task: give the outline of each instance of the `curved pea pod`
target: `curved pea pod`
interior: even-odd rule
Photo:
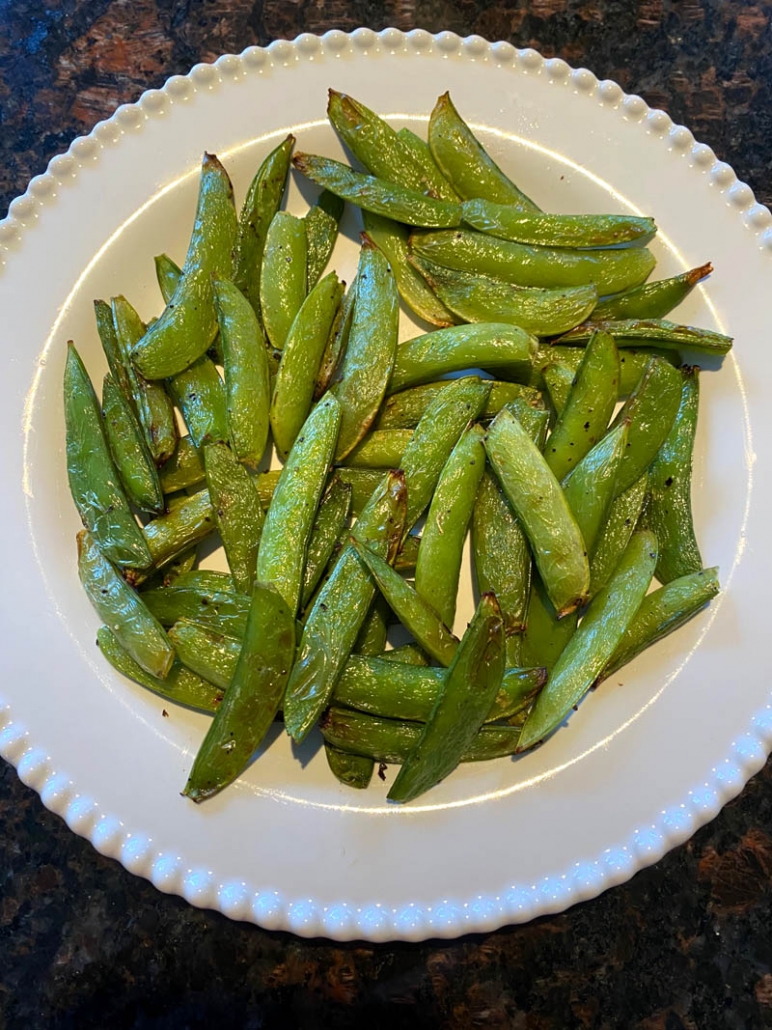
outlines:
[[[142,531],[155,566],[161,566],[206,537],[215,531],[216,527],[214,510],[207,490],[203,489],[184,499],[165,514],[148,522]]]
[[[152,557],[127,500],[104,434],[102,415],[92,384],[74,345],[70,342],[65,366],[64,383],[64,398],[67,468],[70,491],[82,521],[106,556],[120,566],[145,568],[152,564]]]
[[[598,321],[627,319],[655,319],[664,318],[668,313],[685,299],[697,283],[713,272],[712,264],[708,263],[674,277],[645,284],[606,298],[599,303],[590,317],[593,322]]]
[[[635,389],[647,367],[650,360],[655,357],[674,365],[681,364],[676,352],[670,352],[655,348],[642,348],[618,350],[620,375],[619,384],[619,397],[627,396]],[[543,370],[550,366],[557,364],[575,373],[582,361],[584,347],[545,345],[539,347],[534,363],[541,371],[534,374],[534,381],[528,385],[543,386]]]
[[[304,301],[289,331],[274,384],[270,408],[270,422],[276,447],[283,458],[288,454],[311,409],[320,364],[343,293],[343,286],[333,271],[315,286]]]
[[[617,474],[628,444],[629,422],[622,421],[605,435],[563,479],[562,486],[565,497],[579,527],[587,549],[591,552],[598,536],[606,522],[610,507],[614,499]]]
[[[198,803],[218,792],[231,783],[243,772],[273,722],[280,705],[293,659],[295,644],[295,618],[279,594],[271,585],[256,583],[253,589],[244,641],[232,680],[196,757],[183,794]]]
[[[193,444],[197,447],[208,441],[224,441],[228,436],[225,387],[213,361],[205,355],[196,360],[189,368],[168,380],[169,393],[181,411]]]
[[[652,578],[657,558],[656,538],[649,532],[639,532],[632,537],[610,582],[595,596],[575,633],[560,656],[545,687],[538,696],[524,726],[518,750],[523,751],[533,746],[555,730],[590,688],[614,653],[641,605]]]
[[[202,455],[189,435],[180,439],[173,455],[160,470],[160,481],[164,493],[168,494],[200,484],[205,480],[205,472]]]
[[[135,345],[132,352],[133,360],[140,373],[148,379],[159,379],[175,375],[190,365],[208,349],[215,337],[217,326],[211,277],[229,278],[232,272],[232,253],[236,232],[236,219],[232,186],[225,170],[214,155],[204,154],[197,212],[187,256],[177,288],[161,316]]]
[[[319,504],[308,544],[303,579],[301,606],[305,607],[310,600],[333,554],[336,545],[347,523],[350,511],[352,488],[336,474],[331,480],[328,487]]]
[[[526,627],[521,639],[521,661],[528,665],[536,664],[547,669],[550,675],[558,659],[575,632],[578,622],[578,612],[574,611],[566,616],[559,618],[554,606],[550,600],[538,575],[534,574],[531,584],[526,615]]]
[[[485,439],[485,447],[490,461],[528,539],[534,559],[547,592],[560,617],[568,614],[586,602],[589,588],[589,568],[584,540],[557,480],[529,434],[508,410],[504,408],[491,425]]]
[[[383,661],[401,663],[421,667],[428,667],[430,663],[429,658],[419,645],[410,643],[402,645],[398,647],[383,652],[378,658]]]
[[[435,331],[401,343],[398,348],[388,391],[394,393],[409,386],[425,383],[446,374],[471,368],[506,370],[506,374],[514,379],[528,378],[532,374],[536,343],[535,337],[515,326],[496,323],[480,323],[473,325],[463,325]]]
[[[346,349],[350,332],[354,303],[356,296],[356,277],[343,296],[334,318],[322,356],[315,384],[313,399],[318,400],[324,395]]]
[[[343,750],[366,757],[378,762],[400,764],[404,763],[420,738],[424,727],[419,723],[382,718],[347,709],[332,707],[323,717],[320,727],[326,743]],[[462,762],[491,760],[513,754],[517,748],[521,732],[521,726],[488,725],[481,728],[461,756]]]
[[[344,201],[325,189],[317,199],[315,205],[309,210],[304,219],[307,243],[307,291],[311,291],[323,273],[332,254],[337,236],[340,221],[344,207]]]
[[[166,253],[155,256],[154,260],[157,280],[162,296],[165,305],[169,303],[177,287],[182,274],[182,270]]]
[[[414,572],[416,563],[418,551],[420,544],[420,537],[413,534],[408,534],[404,539],[396,557],[394,564],[394,568],[399,571]]]
[[[719,593],[718,569],[714,567],[697,571],[673,580],[650,593],[645,597],[617,647],[599,676],[599,680],[607,678],[632,660],[645,649],[686,623],[703,609],[708,602]]]
[[[382,653],[386,645],[391,613],[389,606],[382,597],[376,597],[364,621],[354,646],[354,654],[366,656],[374,656]]]
[[[114,633],[106,626],[101,626],[97,632],[97,644],[105,658],[120,674],[131,679],[167,700],[192,708],[211,713],[215,712],[222,700],[223,690],[206,681],[176,660],[172,664],[164,680],[150,674],[137,663],[120,643]]]
[[[307,241],[304,221],[285,211],[278,211],[272,220],[267,234],[260,272],[260,301],[262,321],[271,346],[282,351],[288,333],[306,295],[307,277]]]
[[[423,650],[442,665],[448,666],[456,653],[458,641],[434,607],[405,581],[389,564],[354,537],[352,541],[358,555],[366,565],[378,588],[400,621],[416,640]]]
[[[421,167],[428,192],[432,195],[444,200],[455,202],[460,198],[449,182],[441,172],[433,157],[428,143],[407,127],[403,127],[396,132],[398,136],[409,151],[413,159]]]
[[[337,439],[341,420],[340,408],[336,399],[330,396],[322,400],[308,418],[284,466],[267,512],[257,558],[257,577],[260,582],[272,584],[283,598],[293,616],[298,612],[303,585],[307,546]]]
[[[685,366],[680,370],[683,382],[680,405],[670,432],[649,468],[648,491],[644,513],[644,524],[655,533],[660,548],[656,574],[662,584],[702,569],[702,560],[694,531],[691,503],[692,458],[698,413],[699,395],[699,369],[694,366]]]
[[[429,405],[447,385],[447,381],[442,380],[408,388],[386,398],[374,427],[375,430],[412,429],[417,425]],[[538,406],[542,403],[539,391],[517,383],[484,380],[489,387],[488,399],[478,418],[483,419],[491,419],[506,405],[518,398],[523,398],[533,406]],[[477,383],[483,382],[478,376],[462,377],[465,381]]]
[[[455,324],[457,320],[440,300],[424,278],[408,260],[408,242],[409,230],[406,226],[382,216],[363,211],[363,222],[366,234],[372,242],[386,257],[394,273],[400,296],[410,309],[421,318],[435,326],[445,327]]]
[[[388,795],[391,800],[410,801],[431,788],[451,772],[461,760],[481,727],[501,687],[504,665],[504,643],[503,624],[498,604],[494,595],[486,594],[482,598],[443,681],[441,690],[418,740],[408,754]]]
[[[93,607],[131,657],[146,672],[162,680],[167,676],[174,659],[174,650],[158,620],[152,615],[140,595],[130,587],[102,552],[92,536],[85,529],[77,535],[79,578]]]
[[[524,211],[540,210],[503,172],[487,153],[458,113],[447,92],[439,97],[430,117],[428,133],[428,141],[432,155],[438,166],[460,196],[466,199],[480,197],[499,203],[512,205]]]
[[[369,785],[374,769],[374,760],[368,757],[347,753],[325,742],[325,755],[330,769],[338,780],[346,785],[356,789],[364,789]]]
[[[469,230],[456,229],[426,233],[413,233],[409,240],[411,251],[420,257],[459,271],[492,276],[523,287],[575,287],[592,284],[601,295],[625,289],[643,283],[654,268],[656,258],[646,248],[636,248],[583,251],[560,248],[541,247],[502,240]]]
[[[161,569],[157,570],[155,574],[142,579],[141,590],[157,587],[169,587],[182,576],[195,569],[197,558],[197,545],[193,545],[170,561]]]
[[[663,349],[685,350],[718,356],[726,354],[732,348],[733,338],[714,331],[675,323],[664,319],[621,319],[595,322],[591,325],[578,326],[559,338],[559,343],[570,344],[581,343],[588,339],[596,329],[601,329],[613,335],[619,347],[653,345]]]
[[[524,211],[514,205],[497,203],[480,198],[467,200],[462,205],[463,220],[466,224],[479,231],[502,239],[545,246],[576,248],[610,247],[650,240],[658,231],[652,218],[622,215],[566,215]]]
[[[236,593],[233,589],[214,589],[210,586],[184,582],[182,576],[178,582],[169,587],[149,590],[141,595],[145,604],[163,626],[172,626],[182,620],[189,620],[206,626],[222,634],[240,640],[244,636],[250,597]]]
[[[433,606],[447,626],[452,626],[455,618],[458,588],[463,548],[479,484],[485,468],[485,450],[482,442],[484,430],[476,424],[465,431],[450,456],[442,472],[427,515],[418,553],[415,576],[416,592]]]
[[[384,471],[377,469],[369,469],[338,467],[335,473],[341,480],[351,488],[351,516],[358,517],[362,513],[376,489],[383,483]]]
[[[235,239],[233,269],[233,283],[247,299],[259,318],[260,314],[260,279],[261,267],[269,226],[281,204],[288,175],[290,158],[295,138],[289,134],[265,159],[252,180],[239,216]]]
[[[556,363],[545,367],[542,374],[549,397],[556,416],[560,416],[565,408],[574,382],[575,374],[571,369],[564,365]]]
[[[129,402],[114,382],[112,376],[107,374],[103,383],[102,406],[106,438],[122,484],[130,501],[141,510],[158,513],[163,510],[164,502],[158,472],[140,426]]]
[[[613,573],[638,524],[647,488],[648,477],[645,473],[639,480],[622,493],[617,496],[610,507],[606,521],[597,538],[590,558],[591,580],[590,592],[592,597],[606,584]]]
[[[348,342],[339,371],[331,389],[341,406],[341,425],[335,456],[336,463],[346,457],[366,433],[375,418],[386,391],[393,367],[398,335],[399,306],[397,289],[393,274],[383,254],[366,243],[361,248],[356,284],[356,294]]]
[[[579,324],[592,312],[597,300],[597,289],[592,285],[556,288],[545,288],[534,286],[517,286],[498,278],[444,267],[417,254],[410,254],[411,267],[418,270],[441,302],[456,316],[466,322],[482,322],[491,321],[511,323],[538,335],[547,336],[562,332]]]
[[[258,548],[264,517],[257,492],[248,472],[239,462],[225,443],[206,445],[204,450],[207,484],[216,524],[223,542],[235,589],[240,593],[249,594],[254,583]]]
[[[229,686],[235,672],[242,646],[243,637],[236,638],[219,632],[202,624],[185,619],[181,619],[173,624],[167,633],[174,647],[179,661],[187,668],[208,682],[224,690]]]
[[[564,408],[560,414],[551,434],[545,453],[546,462],[560,481],[575,467],[605,433],[617,402],[620,376],[618,352],[613,338],[603,331],[597,331],[589,342],[583,359],[578,368]]]
[[[433,227],[450,227],[459,225],[461,220],[461,209],[459,204],[429,197],[419,191],[410,189],[377,177],[356,172],[340,162],[324,157],[307,154],[296,154],[292,161],[296,169],[325,189],[365,210],[414,226]]]
[[[366,435],[349,454],[345,460],[346,466],[377,469],[387,469],[400,467],[403,454],[406,447],[412,438],[413,431],[408,429],[394,430],[373,430]]]
[[[518,398],[506,405],[506,410],[512,414],[526,431],[540,452],[544,450],[549,424],[549,413],[542,407],[535,407],[523,398]]]

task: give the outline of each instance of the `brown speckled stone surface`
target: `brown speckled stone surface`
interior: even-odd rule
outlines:
[[[0,1028],[87,1030],[91,1028],[360,1028],[394,1030],[409,1026],[453,1028],[701,1030],[772,1027],[772,772],[769,765],[713,823],[635,880],[565,914],[492,934],[418,945],[368,946],[308,942],[234,923],[157,892],[78,839],[4,765],[0,771]],[[729,161],[765,203],[772,201],[772,3],[735,0],[410,0],[221,0],[0,0],[0,211],[68,142],[124,102],[196,62],[281,36],[356,25],[441,28],[503,39],[584,65],[665,108]]]

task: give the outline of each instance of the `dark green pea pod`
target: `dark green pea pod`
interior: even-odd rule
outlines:
[[[479,731],[501,687],[504,668],[504,643],[503,622],[495,595],[484,594],[444,678],[441,690],[420,736],[406,758],[388,796],[390,800],[406,802],[414,799],[438,783],[456,767]]]
[[[598,294],[594,285],[553,288],[544,288],[533,286],[518,286],[493,277],[444,267],[416,254],[410,254],[411,268],[417,269],[439,299],[458,319],[471,323],[493,321],[510,323],[541,336],[553,335],[574,327],[587,318],[595,306]]]
[[[214,512],[215,521],[224,545],[226,556],[236,591],[250,595],[254,583],[258,549],[264,518],[258,495],[251,477],[226,444],[214,443],[204,447],[204,455],[208,489]]]
[[[164,253],[155,257],[154,260],[157,280],[162,296],[165,305],[169,303],[178,285],[183,272],[173,259]]]
[[[412,226],[433,227],[448,227],[459,226],[461,219],[461,208],[459,204],[429,197],[418,191],[407,188],[377,177],[356,172],[340,162],[320,156],[298,153],[293,158],[293,166],[304,175],[322,187],[363,209]]]
[[[307,242],[307,292],[311,291],[323,273],[332,254],[337,237],[339,224],[344,208],[344,201],[325,189],[317,199],[315,204],[304,217]]]
[[[308,253],[304,221],[285,211],[277,211],[268,230],[262,261],[260,277],[260,300],[262,321],[271,346],[282,351],[288,333],[306,295]]]
[[[356,277],[344,295],[339,306],[331,327],[321,360],[315,385],[313,399],[318,401],[324,395],[346,349],[350,332],[356,291]]]
[[[620,372],[619,387],[619,396],[624,397],[629,395],[637,386],[651,359],[655,357],[675,366],[680,364],[680,360],[675,352],[670,352],[655,348],[642,348],[630,349],[626,348],[618,351]],[[544,385],[542,374],[543,370],[553,364],[557,364],[571,371],[575,374],[583,358],[584,347],[545,345],[539,347],[535,360],[535,366],[542,371],[535,373],[534,380],[528,385],[540,387]]]
[[[589,342],[583,359],[578,368],[564,409],[560,414],[552,432],[545,453],[545,460],[560,481],[575,467],[605,433],[617,403],[620,373],[618,352],[613,338],[603,331],[597,331]]]
[[[374,759],[363,756],[351,754],[340,750],[325,742],[325,755],[330,769],[338,780],[346,785],[356,789],[365,789],[370,783],[374,769]]]
[[[403,454],[406,447],[412,438],[413,431],[408,429],[373,430],[366,435],[349,454],[344,461],[345,465],[362,468],[383,469],[396,468],[400,467]]]
[[[169,494],[201,484],[205,479],[205,473],[203,461],[201,454],[190,436],[185,436],[180,439],[173,455],[160,471],[160,481],[164,493]]]
[[[97,644],[105,658],[122,675],[133,680],[166,700],[188,707],[211,713],[215,712],[222,700],[223,690],[206,681],[175,660],[164,680],[152,675],[138,665],[107,626],[102,626],[97,632]]]
[[[248,300],[259,318],[260,314],[260,274],[267,233],[272,220],[281,205],[288,174],[290,157],[295,140],[294,136],[288,135],[264,160],[250,184],[238,221],[235,241],[234,256],[233,283]]]
[[[394,273],[400,296],[407,306],[422,319],[436,326],[445,327],[454,325],[458,321],[439,299],[423,277],[409,261],[408,250],[409,227],[382,216],[362,211],[363,223],[368,238],[385,256]]]
[[[457,229],[426,233],[413,233],[409,239],[411,251],[420,257],[459,271],[491,276],[522,287],[575,287],[593,284],[600,295],[618,291],[643,283],[654,268],[655,258],[649,249],[636,248],[581,251],[564,248],[538,247],[501,240],[469,230]]]
[[[336,462],[342,461],[363,437],[376,417],[392,372],[398,336],[399,306],[397,289],[393,274],[383,254],[365,242],[361,249],[356,284],[356,295],[347,347],[331,390],[341,406],[341,425],[335,457]]]
[[[202,165],[201,180],[196,218],[182,275],[176,290],[161,316],[134,347],[132,357],[140,373],[148,379],[160,379],[175,375],[189,366],[208,349],[218,331],[211,278],[229,278],[233,267],[232,254],[236,233],[236,219],[232,186],[225,170],[214,155],[205,154]]]
[[[215,531],[216,527],[215,514],[208,491],[204,489],[184,499],[165,514],[148,522],[142,531],[155,566],[160,567]]]
[[[428,143],[405,126],[396,132],[409,151],[415,162],[421,167],[429,193],[441,199],[456,202],[459,198],[456,192],[440,170],[433,157]]]
[[[403,764],[411,753],[421,736],[424,727],[419,723],[381,718],[352,710],[332,707],[321,720],[320,727],[326,743],[343,750],[384,763]],[[517,748],[521,732],[521,726],[488,725],[481,728],[461,756],[461,762],[484,761],[503,757],[513,754]]]
[[[70,491],[82,521],[106,556],[119,566],[145,568],[151,565],[153,559],[130,507],[110,452],[104,431],[102,415],[92,384],[74,345],[70,342],[65,366],[64,383],[64,398],[67,468]]]
[[[256,583],[252,595],[244,642],[232,680],[196,757],[183,794],[198,802],[202,801],[218,792],[231,783],[243,772],[271,725],[280,706],[293,660],[295,645],[295,618],[279,594],[271,585]]]
[[[386,647],[391,611],[383,597],[376,597],[361,628],[353,649],[355,654],[365,656],[375,656],[381,654]]]
[[[168,387],[172,398],[181,411],[192,442],[197,448],[206,442],[215,442],[227,440],[228,435],[225,386],[213,361],[205,355],[196,360],[190,367],[168,380]]]
[[[289,331],[274,384],[270,406],[270,421],[274,442],[281,457],[285,459],[311,410],[314,392],[322,359],[343,293],[344,286],[333,272],[315,285],[304,301]]]
[[[448,91],[439,97],[430,117],[428,133],[428,141],[432,156],[442,172],[463,199],[479,197],[498,203],[508,204],[524,211],[539,211],[539,207],[519,189],[504,173],[487,153],[460,116],[450,98]]]
[[[164,502],[159,475],[143,433],[130,403],[115,383],[110,374],[104,377],[102,400],[102,408],[106,438],[122,484],[130,501],[141,510],[158,513],[163,510]]]
[[[417,425],[430,403],[447,386],[447,381],[441,380],[408,388],[386,398],[374,427],[375,430],[412,429]],[[518,398],[522,398],[535,407],[544,406],[539,391],[516,383],[492,381],[485,380],[490,386],[487,403],[479,415],[479,419],[486,420],[491,419],[506,405]],[[462,377],[471,382],[481,382],[480,377]]]
[[[575,248],[611,247],[635,243],[648,242],[657,232],[656,224],[652,218],[624,215],[566,215],[524,211],[516,206],[478,198],[467,200],[462,204],[463,219],[466,224],[479,231],[502,239],[545,246]]]
[[[560,416],[565,409],[575,378],[575,372],[566,366],[556,363],[545,367],[542,374],[549,397],[556,416]]]
[[[535,337],[516,326],[500,323],[480,323],[473,325],[461,325],[428,333],[404,342],[398,346],[388,393],[395,393],[408,387],[428,382],[446,374],[472,368],[479,368],[506,371],[507,376],[517,380],[531,377],[533,370],[533,361],[537,345]]]
[[[606,523],[610,507],[614,499],[617,474],[628,443],[629,423],[624,420],[607,433],[564,478],[561,485],[567,501],[583,537],[587,550],[591,553],[598,536]]]
[[[485,441],[488,457],[528,539],[534,559],[548,594],[560,617],[567,615],[586,602],[589,588],[589,568],[584,541],[557,479],[526,430],[508,409],[503,409],[490,426]]]
[[[193,583],[178,582],[169,587],[149,590],[142,594],[142,598],[149,609],[163,626],[173,626],[181,620],[189,620],[207,626],[223,635],[240,640],[244,636],[250,597],[236,593],[231,589],[213,589]]]
[[[625,319],[605,321],[579,326],[560,337],[557,342],[570,345],[585,342],[596,329],[604,330],[614,336],[619,347],[653,345],[664,349],[685,350],[717,356],[722,356],[730,350],[733,342],[732,338],[714,331],[675,323],[662,319]]]
[[[645,473],[642,477],[625,491],[617,496],[610,507],[606,522],[599,535],[592,550],[590,563],[591,575],[590,593],[592,597],[606,584],[613,573],[638,524],[647,488],[648,477]]]
[[[351,505],[352,488],[336,474],[331,480],[319,504],[309,540],[306,556],[301,603],[302,608],[308,604],[333,554],[336,545],[348,521]]]
[[[210,627],[186,619],[182,619],[174,623],[167,633],[174,647],[180,662],[187,668],[208,682],[224,690],[229,686],[235,672],[242,646],[243,636],[237,638],[220,633]]]
[[[161,625],[134,589],[130,587],[102,552],[91,535],[83,529],[77,536],[79,578],[93,607],[134,661],[149,674],[162,680],[168,675],[174,658],[174,651]]]
[[[410,643],[402,645],[398,647],[383,652],[379,657],[382,661],[401,663],[421,667],[428,667],[430,663],[429,658],[419,645]]]
[[[525,724],[518,750],[523,751],[543,740],[557,728],[590,688],[616,650],[640,606],[651,582],[657,558],[656,538],[650,532],[638,532],[632,537],[610,582],[595,596],[576,631],[557,661],[547,684],[538,696]]]
[[[644,511],[644,525],[655,533],[659,547],[659,558],[656,571],[657,577],[662,584],[702,569],[702,561],[694,530],[691,500],[692,459],[699,405],[699,369],[695,366],[685,366],[680,370],[683,381],[681,402],[670,432],[649,468],[648,491]]]
[[[102,300],[98,299],[93,302],[98,334],[106,357],[111,375],[121,391],[137,412],[137,396],[135,386],[136,372],[127,357],[123,352],[116,329],[111,305]]]
[[[450,456],[441,474],[428,511],[418,553],[415,576],[416,592],[432,605],[447,626],[452,626],[455,619],[458,589],[464,543],[474,507],[477,493],[486,462],[482,427],[475,425],[465,431]]]
[[[592,322],[599,321],[625,319],[650,319],[663,318],[684,300],[699,281],[713,272],[712,264],[708,263],[699,267],[674,277],[649,283],[606,298],[597,305],[591,316]]]
[[[674,580],[647,595],[644,599],[619,644],[599,676],[599,680],[608,678],[650,646],[684,624],[700,612],[711,599],[719,593],[718,569],[714,567],[697,571]]]
[[[550,600],[538,575],[534,573],[531,584],[526,616],[526,627],[521,639],[522,644],[521,653],[522,662],[527,665],[536,665],[546,668],[550,674],[562,652],[575,633],[578,622],[578,612],[574,611],[566,616],[559,618],[555,608]]]

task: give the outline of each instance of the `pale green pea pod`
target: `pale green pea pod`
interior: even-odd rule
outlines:
[[[596,329],[602,329],[614,337],[619,347],[649,345],[680,351],[685,350],[717,356],[725,355],[732,347],[732,338],[711,330],[682,325],[662,319],[624,319],[595,322],[591,325],[578,326],[561,336],[557,342],[568,345],[585,342]]]
[[[485,199],[470,199],[462,204],[463,219],[466,224],[477,230],[502,239],[545,246],[576,248],[610,247],[650,240],[657,232],[653,218],[621,215],[559,215],[524,211],[514,205],[496,203]]]
[[[533,360],[537,345],[534,337],[516,326],[494,323],[480,323],[473,325],[463,325],[435,331],[402,343],[398,347],[388,393],[395,393],[410,386],[428,382],[446,374],[472,368],[505,370],[508,377],[515,379],[529,378],[533,371]]]
[[[158,472],[141,428],[130,403],[115,383],[112,376],[107,374],[103,383],[102,408],[106,438],[122,484],[130,501],[141,510],[157,513],[163,510],[164,502]]]
[[[292,161],[297,170],[324,188],[361,208],[412,226],[435,227],[451,227],[459,225],[461,220],[461,209],[459,204],[429,197],[422,193],[370,175],[361,174],[334,160],[310,154],[296,154]]]
[[[591,316],[592,322],[608,320],[664,318],[668,313],[685,299],[697,283],[713,271],[712,264],[709,263],[674,277],[645,284],[606,298],[597,305]]]
[[[542,374],[549,397],[556,416],[560,416],[565,408],[575,379],[575,372],[566,366],[556,363],[545,367]]]
[[[202,456],[189,435],[179,439],[175,452],[160,471],[160,480],[164,494],[169,494],[201,484],[205,479],[205,472]]]
[[[174,651],[161,625],[151,613],[140,596],[123,578],[103,554],[90,534],[84,530],[77,535],[79,578],[93,607],[131,657],[146,672],[162,680],[168,675],[174,658]]]
[[[288,457],[266,515],[257,558],[257,577],[260,582],[273,585],[282,597],[294,618],[300,606],[307,546],[337,440],[341,419],[340,407],[335,397],[331,395],[321,401],[310,415]]]
[[[304,219],[306,232],[307,246],[307,291],[311,291],[318,281],[325,269],[333,251],[338,232],[338,228],[344,207],[344,201],[325,189],[317,199],[315,205],[309,210]]]
[[[352,754],[342,751],[325,741],[325,754],[330,769],[338,780],[346,785],[356,789],[364,789],[369,785],[374,769],[374,759],[359,755]]]
[[[455,202],[460,198],[449,182],[441,172],[433,157],[428,143],[407,127],[403,127],[396,133],[410,152],[414,160],[421,168],[430,193],[444,200]]]
[[[254,583],[258,549],[264,518],[258,495],[251,476],[225,443],[212,443],[203,448],[208,489],[213,509],[216,524],[221,536],[235,588],[239,593],[250,594]]]
[[[148,522],[142,531],[155,567],[161,566],[209,535],[216,530],[214,510],[207,490],[201,490],[191,496],[183,500],[166,514]]]
[[[350,511],[352,488],[336,474],[332,478],[327,489],[320,502],[310,536],[307,551],[304,572],[301,606],[305,607],[309,602],[333,554],[336,545],[347,523]]]
[[[315,385],[313,399],[318,401],[324,395],[346,349],[350,332],[356,291],[356,276],[342,299],[332,324],[323,353]]]
[[[270,408],[270,420],[273,438],[280,455],[285,459],[311,410],[315,386],[322,358],[343,293],[344,286],[333,271],[315,286],[304,301],[289,331],[274,384]]]
[[[285,211],[277,211],[268,230],[262,260],[260,275],[260,303],[263,324],[271,346],[282,351],[292,324],[306,296],[307,276],[307,242],[304,221]]]
[[[575,633],[560,656],[545,687],[538,696],[524,727],[518,750],[524,751],[544,739],[555,730],[590,688],[614,653],[641,605],[652,578],[657,558],[656,538],[649,532],[639,532],[633,536],[610,582],[594,598]]]
[[[583,251],[561,248],[539,247],[502,240],[469,230],[455,229],[425,233],[413,232],[409,242],[411,251],[420,257],[455,270],[496,277],[523,287],[575,287],[593,284],[600,296],[643,283],[654,268],[656,258],[646,248],[636,248]]]
[[[248,301],[231,282],[217,281],[213,284],[222,345],[225,385],[227,429],[232,448],[238,459],[254,469],[260,462],[266,447],[269,425],[270,382],[268,361],[262,333],[257,317]]]
[[[374,426],[374,430],[412,429],[417,425],[429,404],[448,383],[441,380],[412,387],[387,397],[382,406],[380,414]],[[482,420],[492,419],[506,405],[518,398],[522,398],[536,408],[543,405],[539,391],[516,383],[485,380],[490,386],[487,403],[478,417]],[[481,382],[480,377],[463,377],[471,382]]]
[[[182,275],[182,271],[178,265],[166,254],[156,255],[154,259],[157,281],[165,305],[169,302],[175,291]]]
[[[512,205],[524,211],[540,210],[503,172],[487,153],[458,113],[447,92],[438,99],[429,121],[428,141],[432,155],[438,166],[460,196],[466,199],[480,197],[494,202]]]
[[[181,411],[193,443],[197,448],[207,441],[221,441],[227,439],[226,396],[222,380],[213,361],[205,355],[196,360],[190,367],[168,380],[169,393]]]
[[[190,365],[208,349],[218,331],[211,277],[229,278],[233,268],[232,255],[236,233],[236,219],[232,187],[226,171],[214,155],[205,154],[202,166],[200,190],[196,218],[182,275],[176,290],[161,316],[134,347],[132,357],[140,373],[149,379],[159,379],[175,375]]]
[[[609,510],[606,522],[596,540],[590,559],[591,579],[590,593],[592,597],[606,584],[613,573],[638,524],[647,489],[648,477],[645,472],[640,479],[615,498]]]
[[[413,431],[409,429],[391,430],[374,430],[367,434],[347,457],[344,462],[346,466],[377,469],[387,469],[400,467],[402,456],[406,447],[412,438]]]

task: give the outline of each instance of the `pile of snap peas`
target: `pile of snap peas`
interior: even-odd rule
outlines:
[[[154,259],[164,310],[146,325],[125,297],[95,301],[96,325],[108,365],[100,401],[73,342],[69,342],[64,379],[67,466],[71,492],[84,526],[77,538],[79,579],[103,623],[96,642],[115,669],[166,699],[213,715],[182,793],[199,802],[237,780],[278,718],[295,742],[319,724],[330,769],[342,783],[365,788],[377,762],[400,765],[388,798],[405,803],[427,791],[461,763],[525,752],[554,732],[589,689],[700,611],[719,590],[716,568],[704,568],[690,514],[691,468],[698,409],[699,368],[682,362],[681,353],[723,355],[732,345],[729,337],[665,319],[712,266],[652,283],[654,221],[643,217],[546,215],[495,165],[445,94],[431,112],[427,142],[405,128],[397,131],[354,98],[330,90],[328,117],[361,171],[327,158],[296,152],[290,135],[260,165],[238,214],[229,177],[215,155],[204,155],[193,231],[183,267],[164,254]],[[360,208],[364,225],[357,274],[349,289],[328,266],[345,202]],[[453,633],[462,553],[469,533],[479,602],[461,639]],[[323,189],[303,219],[281,209],[291,164]],[[411,340],[398,341],[400,302],[432,327]],[[224,547],[229,573],[197,567],[218,537]],[[411,641],[389,649],[386,638],[397,622]],[[264,471],[273,446],[283,468]]]

